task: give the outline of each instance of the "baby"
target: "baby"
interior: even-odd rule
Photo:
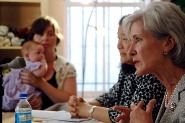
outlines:
[[[21,83],[21,79],[19,78],[19,74],[22,69],[12,69],[10,73],[9,73],[3,77],[3,85],[4,89],[3,104],[2,109],[5,111],[13,111],[15,108],[19,100],[19,94],[22,93],[27,93],[28,95],[28,99],[32,97],[32,96],[36,96],[36,97],[40,96],[41,92],[40,91],[35,89],[35,87],[31,86],[30,85]],[[44,76],[47,71],[48,66],[47,65],[44,54],[44,48],[42,45],[32,41],[28,41],[24,43],[22,47],[22,55],[24,58],[26,63],[26,67],[23,69],[27,69],[29,70],[34,74],[39,77],[40,77]]]

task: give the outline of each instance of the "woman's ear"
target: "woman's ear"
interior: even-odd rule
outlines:
[[[175,45],[176,44],[175,41],[174,37],[173,37],[170,35],[168,35],[165,39],[164,43],[165,41],[164,46],[166,52],[170,51],[172,48],[173,50],[173,48]]]

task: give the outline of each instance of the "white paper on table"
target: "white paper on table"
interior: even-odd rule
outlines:
[[[71,117],[70,113],[63,110],[61,111],[51,111],[37,110],[32,110],[32,117],[42,118],[46,119],[59,120],[70,120],[71,118]]]
[[[83,119],[79,118],[81,119],[74,118],[73,120],[73,118],[69,120],[54,120],[44,119],[43,118],[42,123],[73,123],[71,122],[76,123],[100,123],[94,120],[89,119],[85,119],[81,118]]]

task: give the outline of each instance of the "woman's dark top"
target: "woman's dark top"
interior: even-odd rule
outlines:
[[[53,105],[54,105],[54,104],[50,98],[46,95],[44,94],[46,93],[42,93],[42,108],[41,109],[43,110]],[[52,77],[48,82],[50,84],[54,87],[57,88],[58,87],[57,82],[55,76],[56,76],[56,72],[55,71]]]
[[[120,71],[119,76],[118,82],[111,88],[109,92],[105,93],[97,98],[96,97],[96,101],[100,102],[101,106],[110,108],[109,109],[109,117],[111,121],[115,123],[115,119],[120,113],[120,112],[113,110],[111,107],[118,105],[126,107],[130,107],[130,106],[132,102],[136,104],[137,104],[139,101],[144,100],[145,106],[144,104],[144,109],[146,109],[146,106],[151,99],[155,98],[157,101],[153,111],[153,116],[154,122],[156,118],[161,104],[164,96],[165,90],[164,86],[152,75],[148,74],[143,76],[138,77],[135,73],[134,75],[135,69],[132,65],[123,64]]]

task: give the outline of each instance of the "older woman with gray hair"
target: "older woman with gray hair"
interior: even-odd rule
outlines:
[[[136,68],[136,72],[138,75],[142,75],[150,73],[157,77],[160,81],[166,88],[166,95],[165,95],[159,112],[156,120],[154,122],[152,119],[152,111],[156,101],[157,100],[153,99],[148,103],[146,111],[142,109],[143,105],[143,101],[141,101],[137,104],[131,104],[130,123],[179,123],[181,119],[181,115],[184,111],[185,114],[185,23],[185,14],[181,11],[179,7],[172,3],[168,2],[152,2],[143,10],[136,11],[136,12],[125,19],[124,18],[123,27],[125,29],[125,33],[131,40],[131,45],[129,49],[129,52],[133,59],[134,64]],[[124,121],[124,108],[116,107],[114,108],[123,112],[123,114],[117,117],[117,120]]]

